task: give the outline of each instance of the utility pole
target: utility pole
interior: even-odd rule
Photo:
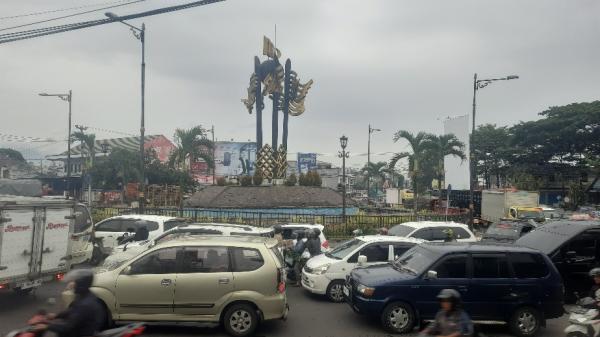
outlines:
[[[371,138],[371,134],[376,131],[381,131],[381,129],[378,129],[372,128],[370,124],[368,126],[368,151],[367,155],[368,159],[367,164],[367,170],[369,169],[370,165],[370,150]],[[371,176],[369,171],[366,172],[368,173],[367,180],[367,205],[370,205],[370,184]]]
[[[66,181],[66,194],[65,196],[68,201],[70,194],[71,160],[71,137],[72,129],[71,131],[72,121],[72,90],[69,90],[68,94],[54,94],[40,93],[39,96],[48,97],[57,97],[64,101],[68,101],[68,126],[67,149],[67,160],[66,167],[67,165],[66,172],[67,176]]]
[[[91,157],[93,149],[90,148],[89,151],[88,155],[90,156],[89,161],[90,159],[90,166],[88,170],[86,170],[85,175],[87,176],[88,186],[88,205],[91,210],[92,202],[92,193],[91,188],[92,182],[91,171],[92,159]],[[75,125],[75,128],[79,130],[82,134],[89,128],[81,125]],[[83,153],[84,145],[82,141],[81,152],[81,159],[83,159]],[[84,177],[84,173],[82,169],[82,178]],[[82,195],[84,190],[84,188],[82,184]],[[93,147],[96,144],[92,144]]]
[[[216,183],[216,165],[215,150],[216,146],[215,141],[215,133],[214,126],[213,124],[211,128],[212,138],[212,146],[213,144],[212,151],[213,164],[212,171],[212,184],[215,185]]]

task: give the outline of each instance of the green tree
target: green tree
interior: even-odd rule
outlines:
[[[412,152],[403,152],[395,153],[390,161],[389,165],[392,169],[396,165],[398,161],[404,158],[408,158],[409,162],[409,174],[412,180],[414,193],[414,213],[417,214],[418,210],[418,202],[419,182],[420,178],[426,178],[421,167],[424,164],[431,161],[431,154],[429,150],[431,149],[431,141],[430,143],[431,134],[423,132],[420,132],[415,135],[405,130],[401,130],[396,132],[393,139],[396,142],[403,138],[408,142]],[[428,167],[426,164],[424,168]]]
[[[191,163],[195,162],[199,159],[203,160],[207,163],[209,168],[214,169],[214,163],[212,153],[214,146],[213,142],[207,138],[207,133],[208,131],[201,126],[196,126],[189,129],[176,129],[174,137],[176,148],[171,154],[169,162],[171,166],[181,168],[187,171],[191,171]],[[185,166],[186,160],[189,160],[189,166]]]
[[[370,185],[371,189],[375,189],[374,190],[376,194],[380,187],[381,189],[385,181],[390,170],[386,162],[372,162],[366,164],[360,171],[364,176],[366,180],[371,179],[372,183]],[[368,191],[369,195],[372,195],[371,191]]]
[[[499,188],[502,184],[502,181],[506,181],[511,159],[516,153],[511,144],[512,140],[512,136],[508,127],[498,127],[493,124],[486,124],[478,127],[472,135],[472,149],[477,165],[477,176],[483,176],[486,188],[490,188],[494,185]]]
[[[13,149],[7,148],[0,148],[0,157],[5,157],[11,160],[12,160],[25,163],[26,161],[23,156],[19,151]]]
[[[72,141],[80,141],[81,154],[84,159],[84,167],[86,171],[90,170],[94,166],[95,156],[95,145],[96,139],[95,134],[87,134],[82,131],[77,131],[72,133],[71,138],[72,136]]]
[[[442,182],[445,182],[445,175],[444,158],[447,156],[454,156],[460,158],[461,160],[465,160],[466,156],[464,152],[465,145],[453,134],[438,135],[433,135],[429,137],[430,146],[429,150],[435,158],[436,163],[435,168],[436,178],[438,182],[438,189],[442,190]]]
[[[140,170],[140,158],[136,153],[123,149],[118,148],[111,151],[106,160],[101,160],[92,167],[90,172],[94,178],[93,184],[94,188],[106,190],[117,189],[121,186],[122,187],[129,183],[139,182],[141,177]]]

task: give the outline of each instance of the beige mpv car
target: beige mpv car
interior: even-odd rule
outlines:
[[[223,324],[229,334],[235,336],[247,336],[252,334],[261,320],[285,319],[289,309],[287,302],[282,259],[275,239],[256,237],[195,236],[175,239],[160,244],[110,270],[97,273],[91,290],[105,303],[110,323],[114,321],[179,322],[190,322]]]

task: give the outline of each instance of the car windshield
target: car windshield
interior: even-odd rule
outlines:
[[[403,237],[407,237],[408,235],[414,231],[414,228],[404,225],[398,225],[394,226],[388,230],[389,235],[391,235]]]
[[[414,274],[420,274],[426,270],[433,262],[437,260],[438,256],[431,251],[423,248],[419,246],[415,246],[409,250],[393,262],[394,267],[401,270],[406,270]]]
[[[357,239],[353,239],[343,243],[335,248],[330,252],[326,253],[326,256],[337,259],[343,259],[355,250],[364,244],[364,241]]]

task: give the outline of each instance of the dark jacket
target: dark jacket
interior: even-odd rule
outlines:
[[[58,314],[55,319],[48,325],[48,330],[56,333],[60,337],[71,337],[94,336],[102,327],[103,320],[105,319],[105,313],[96,296],[90,292],[78,295],[71,304],[68,309]]]
[[[473,335],[473,325],[470,318],[467,313],[460,309],[448,313],[442,310],[437,313],[434,321],[427,328],[429,335],[448,335],[459,332],[461,336],[467,337]]]
[[[312,257],[321,254],[321,245],[320,238],[316,237],[318,238],[310,238],[307,242],[307,249],[308,249],[311,256]]]

